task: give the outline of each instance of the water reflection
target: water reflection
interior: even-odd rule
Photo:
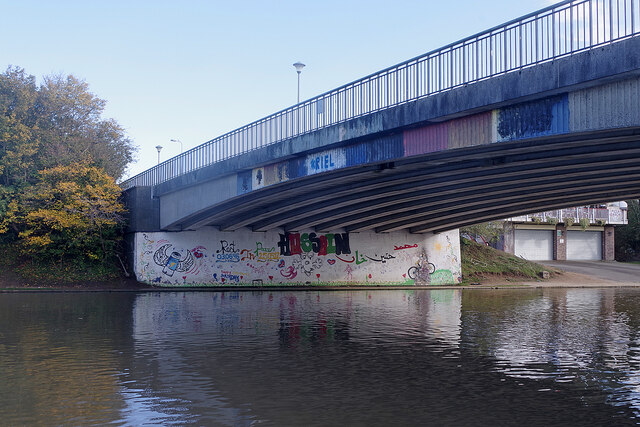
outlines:
[[[130,294],[0,294],[0,415],[7,424],[105,424],[294,425],[376,425],[475,424],[581,425],[635,423],[640,407],[638,332],[640,328],[640,289],[545,289],[537,290],[326,291],[316,292],[173,292]]]
[[[176,397],[200,407],[208,406],[197,422],[233,424],[239,420],[245,423],[257,421],[291,425],[327,423],[327,415],[333,416],[335,421],[376,423],[383,411],[396,412],[398,402],[415,400],[416,396],[401,396],[406,391],[405,382],[423,376],[416,361],[406,361],[407,356],[414,358],[419,355],[413,347],[412,337],[429,341],[434,357],[441,358],[436,353],[451,352],[459,347],[461,291],[443,290],[431,292],[348,292],[244,293],[198,294],[150,294],[137,298],[134,310],[134,337],[137,354],[154,361],[142,378],[153,378],[158,396],[169,397],[168,390]],[[327,406],[343,408],[339,412],[325,415]],[[207,357],[190,357],[193,352]]]
[[[43,423],[52,425],[93,423],[100,424],[113,420],[113,414],[121,410],[123,402],[118,394],[119,384],[118,375],[121,370],[117,349],[131,347],[131,316],[118,318],[112,315],[123,309],[130,312],[134,297],[105,295],[95,298],[91,295],[70,295],[48,294],[34,295],[0,295],[0,414],[4,415],[1,422],[9,425]]]
[[[474,326],[474,334],[470,338],[472,347],[481,338],[492,344],[484,353],[496,358],[495,369],[513,378],[533,380],[549,379],[553,382],[544,391],[555,390],[560,383],[566,383],[572,387],[603,393],[597,397],[613,405],[628,405],[634,409],[633,415],[637,416],[640,409],[640,383],[638,351],[638,329],[640,294],[637,289],[595,289],[591,290],[575,289],[565,290],[548,289],[537,291],[531,291],[528,298],[519,298],[507,292],[497,292],[497,298],[480,298],[482,302],[474,301],[479,295],[469,295],[465,321]]]

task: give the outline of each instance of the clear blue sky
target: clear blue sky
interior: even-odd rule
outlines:
[[[306,99],[387,67],[554,3],[547,0],[444,1],[376,0],[273,1],[161,0],[0,0],[0,41],[0,64],[5,70],[8,65],[19,66],[39,78],[51,74],[71,74],[86,81],[94,94],[108,101],[104,118],[113,118],[121,124],[138,147],[137,160],[130,168],[130,176],[157,164],[156,145],[163,145],[162,161],[177,154],[181,147],[169,139],[181,139],[185,150],[255,120],[294,104],[296,100],[296,74],[292,64],[298,60],[308,65],[302,72],[301,97]]]

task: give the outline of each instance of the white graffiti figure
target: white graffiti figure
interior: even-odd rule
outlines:
[[[322,260],[315,257],[315,253],[311,252],[303,253],[299,255],[300,259],[295,259],[292,264],[298,270],[302,270],[308,277],[316,269],[322,267]]]
[[[165,244],[154,252],[154,262],[158,265],[164,267],[162,271],[165,274],[172,277],[175,271],[183,272],[187,271],[193,267],[195,261],[191,252],[187,251],[187,255],[183,259],[180,253],[176,251],[171,252],[170,256],[167,254],[167,250],[172,244]]]

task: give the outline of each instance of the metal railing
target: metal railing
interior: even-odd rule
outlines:
[[[586,218],[590,224],[595,224],[602,223],[620,225],[627,224],[627,211],[618,207],[610,207],[606,208],[602,207],[592,207],[584,206],[582,207],[577,207],[554,210],[530,214],[509,218],[509,221],[517,222],[564,223],[567,218],[571,218],[574,223],[579,223],[581,219]]]
[[[180,175],[256,149],[372,113],[393,107],[471,83],[637,35],[640,31],[640,0],[578,0],[562,2],[493,28],[360,79],[234,130],[166,161],[123,182],[121,186],[125,189],[141,185],[152,185],[166,181]]]

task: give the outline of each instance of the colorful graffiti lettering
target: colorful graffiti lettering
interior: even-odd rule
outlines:
[[[244,276],[239,273],[232,272],[228,271],[222,271],[220,276],[222,282],[230,281],[232,282],[239,283],[243,277]]]
[[[402,246],[398,246],[394,245],[394,250],[401,250],[413,248],[417,248],[418,246],[417,244],[411,245],[406,244]]]
[[[241,251],[235,248],[235,242],[230,243],[226,240],[220,240],[221,248],[215,252],[221,254],[234,253],[238,253]]]
[[[257,257],[247,249],[243,249],[240,253],[241,257],[241,261],[253,260]]]
[[[256,249],[254,253],[257,258],[258,262],[277,261],[280,259],[280,252],[275,251],[275,247],[265,248],[261,242],[256,242]]]
[[[348,263],[353,263],[355,261],[355,257],[353,256],[352,255],[351,259],[344,259],[338,256],[336,256],[336,258],[343,262]]]
[[[324,154],[326,155],[314,157],[310,161],[311,170],[312,169],[316,171],[320,171],[329,170],[335,168],[335,164],[332,157],[332,154]]]
[[[374,281],[382,283],[402,283],[431,284],[456,283],[460,278],[458,263],[459,251],[455,233],[426,238],[425,243],[409,240],[403,234],[393,237],[362,233],[277,232],[257,233],[244,232],[226,233],[207,229],[201,232],[169,233],[145,233],[137,238],[136,260],[137,276],[148,283],[179,285],[195,284],[240,285],[249,284],[254,280],[261,280],[265,283],[316,282],[313,278],[329,283],[343,281]],[[271,179],[271,174],[263,176],[263,181]],[[441,270],[437,271],[434,262]]]
[[[235,263],[240,262],[240,255],[237,253],[218,253],[216,256],[216,262],[230,262]]]
[[[290,256],[313,252],[319,255],[335,254],[338,255],[351,253],[349,242],[349,233],[316,235],[316,233],[286,233],[280,235],[280,240],[278,244],[282,256]]]
[[[389,260],[397,258],[396,257],[391,255],[388,253],[386,253],[377,258],[366,255],[364,255],[368,260],[376,262],[385,263]]]

